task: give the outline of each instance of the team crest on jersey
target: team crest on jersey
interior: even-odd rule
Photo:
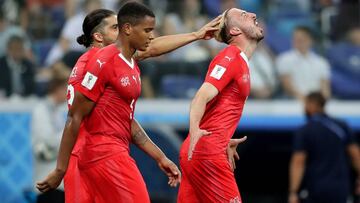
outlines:
[[[128,76],[124,77],[122,77],[120,81],[122,86],[125,87],[130,85],[130,80]]]
[[[85,75],[85,76],[81,84],[88,89],[91,90],[95,84],[97,80],[97,76],[96,76],[89,72],[88,71]]]
[[[242,203],[240,198],[238,196],[234,198],[229,201],[229,203]]]
[[[225,73],[226,70],[227,69],[219,65],[215,65],[215,66],[210,75],[212,77],[218,80],[220,80],[224,73]]]

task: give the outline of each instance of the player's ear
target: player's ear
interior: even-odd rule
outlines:
[[[125,34],[127,35],[131,35],[130,34],[132,30],[132,27],[130,23],[125,23],[122,28],[123,29]]]
[[[229,32],[231,34],[229,35],[236,36],[242,34],[242,32],[240,28],[235,26],[231,28]]]
[[[94,40],[98,42],[102,42],[103,40],[103,35],[101,33],[97,32],[96,31],[93,35]]]

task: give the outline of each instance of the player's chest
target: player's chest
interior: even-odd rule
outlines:
[[[250,75],[249,70],[247,66],[241,66],[243,67],[239,68],[239,72],[237,76],[234,81],[233,86],[234,90],[239,96],[243,96],[247,97],[250,93]]]
[[[141,83],[140,72],[137,66],[133,68],[132,68],[128,66],[122,66],[120,67],[115,69],[114,72],[113,76],[110,81],[110,83],[113,89],[118,93],[119,97],[135,99],[139,97],[141,92]]]

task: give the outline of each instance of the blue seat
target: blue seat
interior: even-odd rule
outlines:
[[[45,40],[36,41],[32,44],[32,48],[36,56],[38,65],[43,66],[45,63],[46,58],[53,45],[57,42],[56,41],[55,39],[47,39]]]
[[[166,97],[175,98],[192,98],[195,94],[198,89],[201,85],[203,81],[202,81],[201,77],[196,76],[184,75],[166,75],[162,77],[160,87],[162,95]]]
[[[175,202],[178,188],[172,188],[167,184],[168,180],[167,176],[161,171],[156,162],[138,148],[132,145],[131,148],[131,156],[134,158],[147,186],[150,196],[154,202],[156,200],[161,200],[165,202]],[[172,130],[165,127],[153,127],[151,128],[147,128],[146,131],[152,140],[166,155],[172,161],[179,166],[179,162],[178,159],[181,142],[177,135]]]
[[[299,10],[289,9],[291,10],[278,10],[271,13],[269,17],[267,22],[266,33],[265,39],[270,48],[277,54],[289,50],[291,47],[291,41],[293,30],[298,26],[306,26],[310,28],[315,28],[316,26],[314,21],[311,17],[310,14]],[[312,29],[315,30],[317,29]]]

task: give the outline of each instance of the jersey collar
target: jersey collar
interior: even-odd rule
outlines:
[[[130,68],[134,69],[134,62],[133,58],[131,58],[131,62],[128,61],[122,54],[123,53],[119,53],[119,57],[130,66]]]
[[[249,62],[248,58],[244,52],[241,52],[240,55],[245,61],[247,64],[247,66],[249,66]]]

